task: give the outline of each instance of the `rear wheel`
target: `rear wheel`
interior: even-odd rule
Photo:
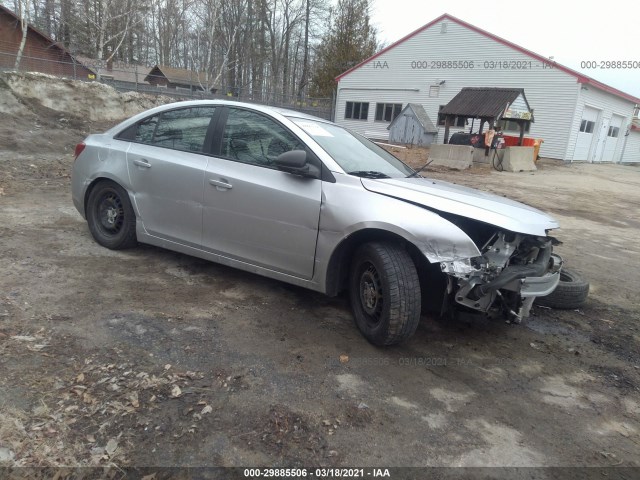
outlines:
[[[420,284],[415,265],[407,252],[398,245],[385,242],[372,242],[360,246],[356,251],[352,265],[350,279],[350,299],[356,323],[363,335],[372,343],[379,346],[396,344],[405,341],[414,334],[420,320],[421,304]]]
[[[115,250],[133,247],[137,244],[136,235],[136,218],[127,193],[123,188],[111,181],[105,180],[95,185],[89,195],[87,203],[87,220],[90,232],[96,241],[102,246]]]

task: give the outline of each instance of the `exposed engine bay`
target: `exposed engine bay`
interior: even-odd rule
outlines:
[[[553,253],[553,246],[561,243],[551,236],[543,237],[503,231],[496,231],[482,245],[478,244],[482,255],[474,258],[441,263],[441,270],[447,274],[449,279],[448,292],[456,304],[486,313],[492,310],[500,310],[504,316],[516,322],[528,316],[532,303],[537,296],[547,295],[555,289],[559,281],[562,264],[561,257]]]

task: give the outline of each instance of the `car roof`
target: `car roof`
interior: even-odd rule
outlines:
[[[287,117],[292,117],[311,120],[324,122],[331,123],[330,121],[316,116],[312,115],[299,111],[278,107],[266,107],[281,114]]]
[[[289,118],[296,118],[331,123],[330,121],[302,112],[284,108],[264,105],[263,104],[243,102],[228,100],[214,99],[216,100],[197,100],[179,101],[161,105],[132,116],[110,129],[105,133],[110,134],[114,134],[142,119],[154,114],[179,108],[184,108],[200,106],[232,106],[246,108],[264,113],[280,115]]]

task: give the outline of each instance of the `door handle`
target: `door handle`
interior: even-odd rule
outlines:
[[[135,165],[146,168],[150,168],[151,166],[151,165],[147,160],[143,159],[137,160],[139,159],[134,159],[133,162]]]
[[[209,179],[209,183],[214,186],[219,187],[223,189],[232,189],[232,185],[222,180]]]

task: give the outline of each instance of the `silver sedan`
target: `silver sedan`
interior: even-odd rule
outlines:
[[[332,295],[348,290],[357,326],[371,343],[385,346],[407,340],[416,330],[422,310],[440,314],[461,309],[485,312],[497,311],[516,320],[527,316],[535,297],[550,294],[558,283],[562,260],[551,251],[556,240],[547,233],[559,226],[552,218],[532,207],[468,188],[427,179],[372,142],[330,122],[292,111],[226,101],[195,101],[164,105],[134,116],[102,134],[91,135],[77,146],[72,178],[72,200],[98,243],[110,249],[130,248],[140,241],[213,261]]]

